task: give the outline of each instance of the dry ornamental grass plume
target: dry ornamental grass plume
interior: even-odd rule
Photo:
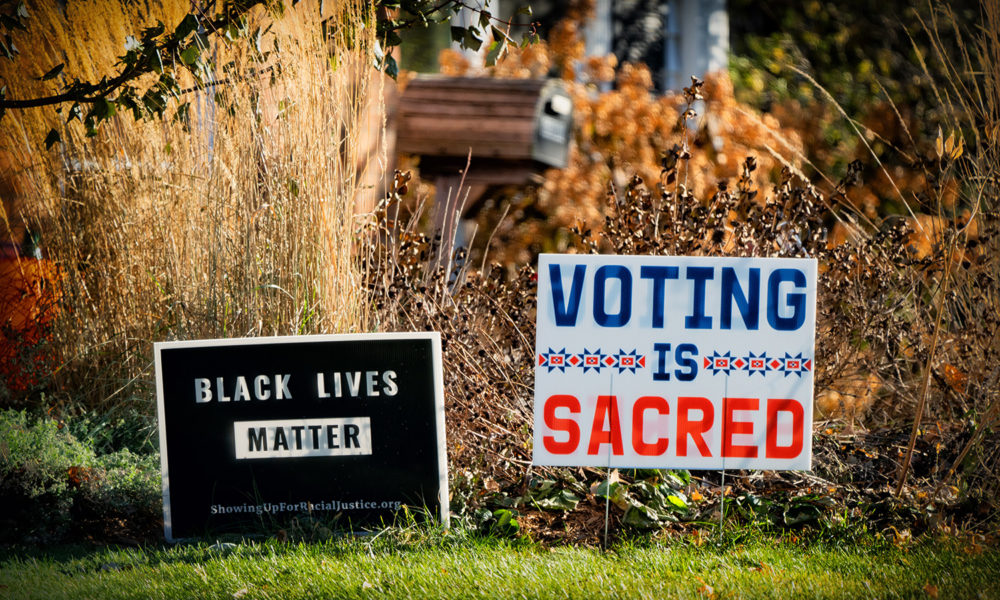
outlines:
[[[33,187],[22,203],[23,219],[41,235],[46,253],[61,269],[62,309],[50,335],[60,361],[48,397],[108,408],[133,404],[142,412],[152,410],[151,343],[159,340],[360,331],[365,328],[367,308],[355,261],[355,205],[366,193],[363,168],[379,159],[380,142],[366,143],[370,121],[381,122],[381,76],[371,68],[375,34],[362,23],[373,18],[366,2],[339,2],[322,16],[303,3],[278,17],[260,6],[249,15],[248,29],[266,31],[256,44],[219,42],[213,50],[226,82],[184,96],[190,107],[159,121],[137,121],[120,113],[88,139],[76,128],[66,127],[62,143],[47,151],[41,147],[46,116],[36,110],[6,114],[0,145],[15,157]],[[51,4],[34,11],[58,38],[85,45],[75,4],[65,16]],[[80,73],[104,73],[124,38],[123,33],[110,48],[82,46],[73,56]],[[124,32],[145,24],[127,7],[112,20]],[[168,21],[173,13],[166,7],[147,15]],[[94,43],[110,44],[101,31]],[[113,11],[111,4],[99,3],[102,11]]]

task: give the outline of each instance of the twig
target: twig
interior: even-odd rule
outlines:
[[[935,486],[932,498],[937,496],[942,487],[948,483],[958,468],[964,461],[967,455],[978,441],[988,424],[992,422],[990,416],[1000,405],[1000,397],[996,397],[985,412],[975,431],[949,469],[942,480]]]
[[[926,399],[932,372],[932,365],[936,352],[940,336],[941,325],[944,311],[944,303],[948,292],[954,247],[950,247],[944,258],[946,263],[937,309],[937,313],[932,344],[925,365],[924,376],[918,401],[917,409],[906,452],[900,471],[898,482],[894,493],[898,497],[901,493],[912,458],[912,455],[926,403]]]

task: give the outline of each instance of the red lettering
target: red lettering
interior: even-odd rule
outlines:
[[[616,396],[598,396],[588,450],[589,455],[598,455],[600,444],[611,443],[613,455],[619,456],[624,454],[621,436],[621,430]],[[609,421],[610,429],[605,429],[605,421]]]
[[[766,458],[790,459],[796,457],[801,453],[803,446],[803,433],[804,411],[802,405],[794,399],[768,399],[767,406]],[[778,446],[777,441],[778,412],[790,413],[792,417],[792,440],[790,446]]]
[[[723,457],[757,457],[758,451],[756,446],[737,445],[733,443],[733,436],[739,434],[753,434],[753,423],[749,421],[734,421],[734,413],[738,410],[749,410],[756,411],[759,407],[759,400],[755,398],[723,398],[724,412],[724,422]]]
[[[679,397],[678,402],[677,450],[677,456],[687,456],[687,438],[689,434],[703,457],[711,457],[710,451],[704,439],[703,435],[710,430],[714,421],[714,409],[712,404],[707,398],[699,397]],[[701,419],[693,421],[689,419],[689,412],[696,409],[701,410],[703,414]]]
[[[665,437],[657,438],[655,443],[646,443],[643,439],[644,427],[644,413],[648,410],[656,410],[659,415],[669,415],[669,406],[665,398],[654,396],[645,396],[638,399],[633,406],[632,423],[632,445],[637,454],[644,456],[658,456],[665,453],[669,444],[669,439]]]
[[[552,395],[545,401],[543,415],[546,427],[553,432],[568,432],[568,441],[558,442],[553,435],[543,436],[543,444],[546,450],[552,454],[561,455],[574,453],[579,443],[580,437],[580,430],[578,424],[572,419],[555,417],[556,408],[568,408],[571,414],[578,414],[580,410],[580,401],[572,395]]]

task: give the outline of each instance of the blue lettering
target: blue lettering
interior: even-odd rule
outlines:
[[[712,318],[705,314],[706,290],[706,281],[714,278],[714,269],[711,267],[688,267],[686,270],[686,279],[694,281],[694,292],[693,311],[691,315],[685,318],[685,327],[689,329],[712,329]]]
[[[678,345],[675,355],[675,361],[679,366],[688,368],[686,372],[678,369],[674,372],[679,381],[691,381],[695,379],[698,369],[698,365],[697,361],[690,357],[698,354],[698,349],[694,344],[687,343]]]
[[[657,362],[657,369],[653,375],[653,381],[670,381],[670,375],[666,370],[666,353],[671,350],[671,344],[667,343],[654,343],[654,351],[658,353]]]
[[[777,330],[788,331],[798,330],[804,323],[806,295],[802,293],[789,293],[786,298],[788,307],[792,308],[792,316],[783,317],[778,314],[779,304],[780,284],[784,282],[791,282],[794,288],[806,288],[806,278],[803,272],[796,269],[776,269],[770,275],[768,281],[767,319],[771,327]]]
[[[560,266],[555,264],[549,264],[549,270],[556,326],[576,326],[586,267],[582,265],[576,265],[574,269],[568,305],[564,297]]]
[[[644,279],[651,279],[653,287],[652,314],[652,328],[664,328],[665,284],[666,279],[678,279],[679,268],[675,266],[642,266],[640,272],[640,277]],[[669,343],[666,349],[669,350]]]
[[[722,273],[721,314],[720,317],[722,329],[732,329],[732,307],[734,300],[737,305],[747,330],[758,330],[759,320],[760,268],[749,268],[749,294],[745,294],[739,283],[734,267],[724,267]]]
[[[594,293],[595,297],[594,308],[594,318],[597,324],[603,327],[621,327],[629,322],[631,314],[631,305],[632,279],[630,271],[625,267],[618,265],[607,265],[599,268],[595,274]],[[617,314],[610,314],[605,310],[606,283],[609,278],[619,279],[620,283],[620,306]]]

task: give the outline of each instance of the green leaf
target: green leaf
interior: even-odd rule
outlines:
[[[397,78],[399,71],[397,62],[394,57],[390,55],[386,57],[384,63],[384,72],[395,80]]]
[[[533,502],[538,508],[546,510],[557,510],[566,511],[575,510],[581,499],[575,494],[568,490],[560,490],[559,492],[548,497]]]
[[[224,29],[224,36],[226,40],[230,41],[234,41],[242,37],[244,32],[242,27],[237,23],[229,23]]]
[[[193,14],[187,14],[184,18],[178,25],[174,32],[174,39],[179,42],[188,36],[187,35],[196,30],[199,24],[197,17]]]
[[[98,122],[111,118],[116,112],[116,104],[106,98],[101,98],[95,103],[91,112]]]
[[[176,112],[174,116],[174,120],[186,124],[189,122],[189,115],[190,103],[186,102],[177,107]]]
[[[532,496],[536,497],[540,497],[556,489],[556,483],[554,480],[545,478],[534,478],[530,481],[529,490]]]
[[[479,16],[479,25],[484,29],[490,26],[492,19],[492,14],[487,10],[481,10]]]
[[[483,40],[477,35],[480,32],[474,27],[467,28],[462,42],[462,46],[473,50],[474,51],[478,51],[482,45]]]
[[[181,91],[176,80],[171,73],[165,73],[160,76],[157,85],[167,94],[177,94]]]
[[[484,61],[486,66],[494,66],[499,59],[507,44],[496,41],[493,41],[489,47]]]
[[[504,44],[513,42],[506,33],[502,30],[495,26],[492,26],[491,28],[494,39],[497,40],[502,41]]]
[[[47,150],[52,148],[51,147],[55,144],[61,141],[61,136],[59,132],[55,129],[51,129],[46,137],[44,142]]]
[[[801,503],[786,508],[783,513],[783,521],[786,526],[792,526],[819,521],[822,515],[818,507],[811,504]]]
[[[517,14],[522,15],[528,16],[532,16],[532,9],[530,5],[524,5],[518,9]]]
[[[745,518],[752,522],[758,522],[773,523],[774,519],[770,513],[771,509],[774,505],[774,501],[748,493],[737,497],[735,501],[738,508]]]
[[[158,74],[163,74],[163,66],[162,59],[159,52],[153,51],[155,52],[150,53],[148,60],[147,65],[151,70]]]
[[[461,44],[465,38],[467,30],[465,27],[451,26],[450,28],[451,38],[452,42],[459,43]]]
[[[136,97],[134,88],[128,88],[121,93],[116,101],[120,109],[130,110],[135,121],[142,120],[143,116],[141,108],[139,105]]]
[[[61,63],[51,69],[40,78],[41,81],[51,80],[61,74],[65,66],[65,63]]]
[[[686,511],[688,507],[686,500],[682,495],[678,494],[671,494],[666,497],[669,502],[675,509],[679,509],[683,511]]]
[[[121,63],[129,67],[134,67],[139,57],[136,51],[128,51],[125,55],[121,57]]]
[[[184,64],[189,66],[195,64],[199,56],[201,51],[196,44],[191,44],[180,53],[180,59]]]
[[[152,27],[147,28],[142,31],[142,37],[144,41],[150,40],[162,34],[165,30],[165,26],[162,21],[158,20],[156,25]]]
[[[165,95],[154,90],[155,89],[150,89],[143,95],[142,102],[147,112],[153,115],[161,116],[166,107],[167,100]]]
[[[596,496],[602,499],[606,499],[620,508],[624,510],[631,504],[631,499],[628,492],[629,485],[613,479],[609,484],[608,480],[602,481],[592,488],[592,493]]]
[[[663,482],[675,490],[682,489],[687,483],[677,471],[665,471],[662,476]],[[689,473],[688,475],[688,482],[689,480]]]
[[[613,496],[616,490],[621,484],[616,481],[603,480],[593,490],[594,495],[603,499],[607,499]]]
[[[631,505],[625,512],[622,518],[623,523],[630,526],[641,529],[650,529],[658,527],[660,523],[659,515],[648,507],[637,505]]]
[[[492,514],[495,521],[491,529],[493,534],[510,537],[516,536],[520,529],[520,525],[516,518],[516,512],[506,509],[499,509]]]

